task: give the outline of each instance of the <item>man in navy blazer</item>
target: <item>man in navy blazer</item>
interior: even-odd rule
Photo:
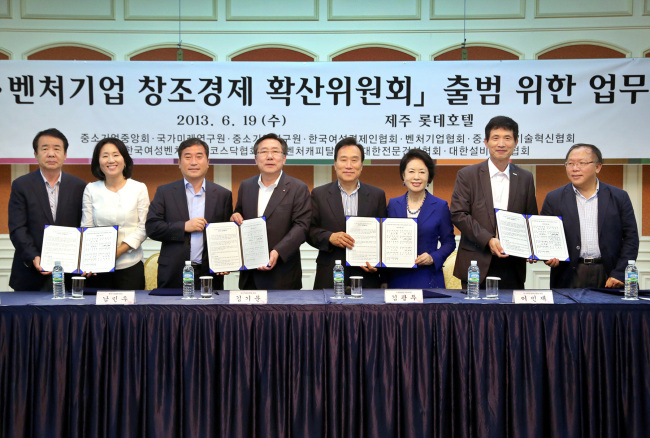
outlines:
[[[363,286],[370,288],[377,288],[381,286],[381,279],[376,270],[368,264],[364,267],[345,266],[346,248],[352,248],[355,240],[346,233],[346,216],[373,217],[386,217],[386,199],[384,191],[376,187],[361,183],[359,179],[362,171],[365,154],[363,147],[352,137],[342,139],[334,148],[334,167],[337,177],[335,181],[313,189],[311,196],[312,216],[308,239],[308,243],[319,251],[316,261],[317,267],[314,285],[314,289],[333,288],[333,270],[336,260],[341,260],[345,268],[346,286],[349,286],[349,276],[364,276]]]
[[[12,184],[8,210],[8,220],[10,237],[15,249],[9,284],[14,290],[27,291],[52,290],[51,272],[42,271],[40,264],[44,229],[46,225],[55,225],[79,227],[81,220],[83,194],[86,182],[61,170],[67,156],[68,140],[59,130],[53,128],[38,132],[33,141],[34,155],[38,162],[39,169],[16,179]]]
[[[554,288],[575,288],[600,287],[616,288],[624,286],[624,270],[629,260],[636,260],[638,254],[639,240],[636,220],[630,198],[625,191],[599,181],[597,176],[602,168],[602,154],[595,145],[581,143],[571,146],[566,157],[566,170],[570,183],[551,192],[545,197],[541,215],[562,216],[570,261],[549,260],[545,263],[551,267],[550,286]]]
[[[453,275],[460,279],[465,288],[467,281],[467,271],[471,261],[476,260],[480,270],[480,280],[482,285],[487,276],[501,277],[500,287],[504,289],[523,289],[526,277],[526,262],[524,258],[510,257],[505,254],[499,240],[496,236],[496,223],[495,208],[523,214],[538,214],[533,174],[509,162],[511,156],[518,142],[518,124],[509,117],[498,116],[491,119],[486,126],[484,142],[489,151],[489,160],[464,168],[458,172],[450,206],[452,221],[461,232],[461,237]]]
[[[210,273],[209,268],[207,244],[205,238],[205,227],[207,223],[227,222],[232,214],[232,195],[230,191],[204,178],[209,168],[209,148],[205,142],[197,138],[191,138],[182,142],[178,149],[179,167],[184,179],[158,187],[149,208],[146,224],[147,235],[151,238],[162,242],[158,264],[157,287],[162,288],[172,288],[177,289],[182,287],[182,271],[186,261],[191,261],[194,268],[195,287],[199,287],[199,276],[213,276],[213,289],[218,290],[223,289],[223,276]]]
[[[243,220],[265,216],[270,255],[268,266],[242,271],[240,275],[239,286],[242,290],[288,289],[297,290],[302,288],[302,275],[300,245],[305,242],[310,223],[311,211],[309,189],[305,183],[289,176],[282,171],[289,150],[286,141],[275,134],[268,134],[259,138],[254,145],[255,161],[260,171],[260,175],[244,180],[239,187],[237,203],[231,220],[240,224]]]

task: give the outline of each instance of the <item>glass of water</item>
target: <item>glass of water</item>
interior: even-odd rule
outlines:
[[[485,299],[492,300],[498,300],[498,283],[501,277],[486,277],[486,295]]]
[[[72,284],[71,299],[84,299],[84,291],[85,277],[80,276],[72,277]]]
[[[351,287],[351,294],[350,298],[353,298],[358,299],[362,298],[362,283],[363,277],[361,276],[352,276],[350,277]]]
[[[201,296],[199,296],[203,299],[211,299],[213,290],[212,289],[212,277],[210,276],[202,276],[200,277],[201,285]]]

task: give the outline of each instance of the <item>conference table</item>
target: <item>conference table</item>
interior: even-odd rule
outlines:
[[[5,437],[459,437],[562,437],[575,436],[650,437],[650,300],[621,301],[621,293],[582,289],[554,289],[554,304],[512,304],[513,292],[501,290],[498,301],[470,301],[458,290],[434,290],[442,296],[410,304],[384,304],[384,290],[365,290],[363,299],[332,300],[333,291],[268,291],[268,305],[230,305],[228,290],[208,300],[182,300],[180,296],[156,296],[136,290],[134,305],[95,305],[96,296],[88,295],[82,300],[54,300],[45,292],[0,292],[0,436]]]

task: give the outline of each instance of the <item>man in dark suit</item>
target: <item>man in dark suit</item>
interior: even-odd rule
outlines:
[[[205,142],[197,138],[191,138],[182,142],[178,148],[179,166],[184,179],[158,187],[149,208],[146,224],[147,235],[151,238],[162,242],[158,263],[159,267],[157,279],[159,288],[182,288],[182,271],[186,261],[191,261],[194,268],[195,287],[200,287],[199,277],[213,275],[213,289],[218,290],[223,289],[223,275],[210,274],[207,245],[205,239],[205,227],[207,223],[227,222],[232,214],[232,195],[230,191],[204,178],[209,168],[209,148]]]
[[[506,256],[496,235],[496,225],[495,208],[504,209],[511,212],[527,214],[538,214],[533,175],[508,161],[518,143],[518,124],[509,117],[498,116],[491,119],[485,129],[485,144],[489,151],[489,160],[464,168],[458,172],[450,206],[452,221],[461,232],[461,237],[453,275],[460,279],[465,288],[467,281],[467,271],[471,261],[476,260],[480,270],[481,286],[487,276],[501,277],[500,287],[506,289],[523,289],[526,276],[525,259]]]
[[[575,288],[598,287],[618,288],[624,286],[624,270],[629,260],[636,260],[638,254],[639,240],[636,221],[630,198],[626,192],[618,188],[599,181],[597,176],[602,168],[602,154],[594,144],[574,144],[569,150],[566,157],[566,170],[570,183],[551,192],[546,197],[542,208],[541,215],[562,216],[570,261],[566,262],[553,259],[546,262],[551,268],[550,286],[554,288]]]
[[[15,290],[25,291],[52,290],[51,273],[43,271],[40,264],[44,229],[45,225],[79,226],[81,221],[83,194],[86,184],[83,180],[61,171],[67,155],[68,141],[60,131],[52,128],[39,132],[33,140],[34,155],[38,162],[39,169],[16,179],[12,185],[8,209],[8,221],[11,240],[15,249],[9,285]]]
[[[259,138],[254,145],[255,161],[261,173],[242,182],[239,188],[235,212],[230,219],[240,224],[243,220],[265,216],[266,220],[268,243],[270,249],[268,265],[254,270],[241,271],[239,285],[241,290],[288,289],[296,290],[302,288],[302,275],[300,246],[306,239],[311,217],[311,210],[309,189],[305,183],[287,175],[282,171],[288,150],[287,142],[275,134],[268,134]]]
[[[337,177],[335,181],[313,189],[311,196],[312,213],[311,224],[308,237],[308,243],[319,250],[314,289],[333,288],[333,270],[336,260],[341,260],[345,268],[346,286],[349,286],[349,276],[364,276],[364,287],[373,288],[380,288],[381,280],[376,269],[368,265],[359,267],[345,266],[346,248],[354,247],[354,239],[345,232],[346,227],[345,220],[346,216],[372,217],[386,217],[386,198],[383,190],[360,182],[359,178],[362,171],[365,154],[363,147],[352,136],[341,140],[334,148],[334,167]]]

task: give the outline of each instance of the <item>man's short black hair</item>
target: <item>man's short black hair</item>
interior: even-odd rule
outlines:
[[[255,155],[257,155],[258,151],[259,144],[263,141],[267,139],[272,139],[277,140],[280,144],[282,148],[282,153],[286,156],[288,153],[288,146],[285,140],[281,137],[274,133],[270,133],[260,137],[254,144],[253,150]]]
[[[565,161],[568,160],[570,153],[574,150],[580,148],[587,148],[591,149],[592,154],[596,157],[595,164],[603,164],[602,154],[598,147],[592,144],[578,143],[571,146],[566,155]]]
[[[193,137],[185,140],[179,145],[178,152],[178,156],[180,160],[183,150],[192,146],[197,145],[203,146],[205,151],[206,157],[209,157],[209,148],[206,142],[198,138]]]
[[[404,180],[404,174],[406,167],[410,161],[415,159],[419,159],[423,161],[428,170],[428,180],[427,184],[430,184],[434,178],[436,162],[423,150],[414,148],[407,151],[401,160],[399,170],[401,179]]]
[[[505,116],[496,116],[491,119],[488,123],[485,128],[485,139],[488,140],[492,131],[492,130],[501,128],[507,130],[512,131],[515,142],[519,140],[519,135],[518,124],[514,120],[509,117]]]
[[[361,161],[364,162],[365,158],[364,146],[358,143],[355,137],[346,137],[337,143],[335,147],[334,156],[334,161],[337,161],[338,153],[341,148],[345,146],[357,146],[360,151],[361,155]]]
[[[124,160],[125,166],[123,170],[123,174],[126,179],[130,178],[132,174],[134,164],[132,158],[131,158],[125,145],[119,138],[104,138],[97,143],[94,149],[91,164],[91,171],[94,176],[100,180],[105,180],[105,176],[100,167],[99,160],[102,147],[107,144],[111,144],[115,145]]]
[[[66,154],[69,144],[67,139],[62,132],[55,128],[51,128],[39,132],[33,139],[33,149],[36,153],[38,149],[38,140],[43,136],[49,136],[57,138],[63,141],[64,151]]]

